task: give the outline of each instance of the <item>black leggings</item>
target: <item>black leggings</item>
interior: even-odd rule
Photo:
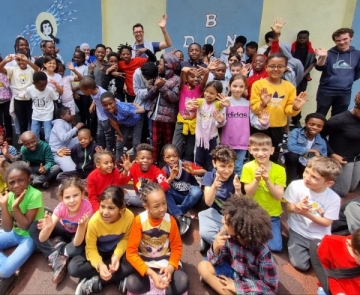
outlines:
[[[137,272],[127,277],[126,286],[127,290],[132,293],[138,294],[142,294],[150,291],[150,281],[147,275],[142,276]],[[189,287],[189,280],[185,272],[179,269],[173,273],[173,277],[170,283],[169,288],[167,288],[165,293],[166,295],[177,294],[181,295],[187,291]]]
[[[10,100],[0,104],[0,125],[3,125],[5,129],[6,133],[6,137],[8,137],[12,138],[13,134],[12,126],[12,122],[10,114],[9,115]]]
[[[70,276],[81,279],[86,278],[90,278],[96,275],[99,275],[98,272],[91,264],[87,259],[84,252],[79,255],[75,257],[69,262],[68,267],[68,272]],[[124,254],[120,260],[120,267],[116,272],[112,274],[112,278],[108,281],[101,280],[102,283],[113,282],[120,283],[121,279],[122,280],[131,274],[136,272],[136,271],[125,258]],[[111,262],[111,257],[113,254],[113,252],[98,252],[102,258],[104,263],[108,266]]]

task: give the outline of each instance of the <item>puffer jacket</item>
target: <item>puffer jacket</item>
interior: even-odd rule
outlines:
[[[150,109],[148,116],[152,119],[156,121],[168,123],[175,123],[177,118],[178,108],[179,93],[180,77],[175,74],[176,69],[178,68],[179,64],[178,58],[173,54],[169,53],[165,53],[162,57],[164,59],[165,67],[165,77],[166,81],[164,85],[159,89],[152,87],[149,91],[147,95],[147,99],[153,101],[153,103]]]

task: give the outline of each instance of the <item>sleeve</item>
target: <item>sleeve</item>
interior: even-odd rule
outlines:
[[[259,280],[253,280],[242,277],[241,281],[235,279],[236,294],[267,294],[276,295],[278,288],[278,278],[274,261],[273,260],[269,249],[265,254],[258,257],[258,262],[257,264],[259,268],[258,273]]]
[[[49,87],[49,98],[54,101],[57,101],[58,99],[57,95],[53,89]]]
[[[358,60],[357,64],[355,68],[354,79],[354,81],[358,80],[360,77],[360,53],[358,50]]]
[[[165,168],[165,166],[164,166],[161,171],[162,171],[163,174],[167,177],[171,176],[170,175]]]
[[[175,76],[173,77],[165,82],[165,83],[159,90],[160,93],[165,100],[171,103],[177,103],[179,99],[179,91],[180,81],[178,76]]]
[[[254,181],[255,175],[250,166],[245,164],[243,167],[242,173],[241,175],[240,182],[245,183],[243,184],[248,184]]]
[[[18,154],[18,152],[15,147],[11,146],[9,146],[8,150],[10,155],[11,154],[13,156],[17,156]]]
[[[14,70],[14,67],[6,67],[7,77],[8,75],[9,80],[12,78]]]
[[[151,62],[156,62],[157,60],[155,54],[149,50],[145,50],[147,51],[145,53],[148,57],[143,64],[148,61]]]
[[[170,249],[171,251],[168,264],[173,266],[176,269],[178,269],[179,262],[182,255],[182,242],[177,224],[174,218],[175,217],[170,216],[171,222],[171,228],[169,236],[170,244]]]
[[[20,152],[22,156],[22,161],[29,163],[30,162],[27,156],[27,151],[25,147],[23,145],[20,150]]]
[[[327,157],[327,145],[326,140],[325,140],[322,138],[320,138],[321,142],[321,150],[319,151],[321,155]]]
[[[159,90],[155,88],[157,87],[154,86],[150,88],[147,94],[146,98],[152,101],[156,99],[157,98],[159,94]]]
[[[287,188],[286,189],[283,197],[287,202],[292,203],[296,203],[300,201],[300,200],[296,191],[296,187],[295,186],[296,182],[291,182]],[[300,192],[299,192],[300,194],[302,193]]]
[[[322,72],[322,71],[326,70],[328,62],[328,58],[327,58],[324,64],[325,65],[320,66],[316,64],[315,67],[315,69]]]
[[[276,166],[275,174],[276,178],[274,180],[274,185],[278,185],[284,187],[286,187],[286,173],[285,168],[279,165],[275,164]]]
[[[152,42],[153,49],[155,54],[160,51],[161,51],[160,46],[160,42]]]
[[[229,243],[227,242],[226,241],[226,246],[224,247],[220,250],[219,255],[217,255],[213,252],[213,248],[212,244],[211,246],[207,252],[207,258],[212,265],[220,265],[224,262],[222,261],[226,261],[228,257],[230,257],[229,247]]]
[[[60,218],[58,219],[63,219],[64,217],[64,207],[62,202],[60,202],[55,208],[53,211],[53,214],[57,216],[58,217]]]
[[[89,176],[88,175],[87,183],[88,199],[91,204],[93,211],[94,212],[98,211],[99,207],[99,203],[97,198],[96,187],[96,175],[93,173],[97,170],[93,170],[95,171],[91,172]]]
[[[59,124],[55,124],[57,125],[54,125],[52,131],[59,137],[60,141],[64,142],[68,141],[72,139],[75,134],[76,136],[77,130],[77,129],[78,128],[74,127],[70,130],[66,132],[64,132],[64,128],[61,127],[64,127]]]
[[[25,95],[24,95],[26,99],[30,99],[31,100],[32,99],[31,88],[30,87],[32,86],[30,86],[26,88]]]
[[[76,166],[78,162],[77,146],[76,145],[71,148],[71,152],[70,156],[73,161],[75,164]]]
[[[43,207],[43,196],[41,192],[37,190],[36,191],[35,190],[29,199],[29,202],[27,204],[27,210],[36,209]]]
[[[125,226],[124,232],[125,232],[124,236],[121,240],[117,245],[113,253],[119,257],[122,257],[124,254],[127,248],[131,228],[134,218],[134,214],[133,216],[132,212],[127,209],[126,210],[126,219],[127,223]]]
[[[269,53],[269,55],[272,54],[280,52],[280,45],[279,41],[273,41],[271,44],[271,49]]]
[[[49,171],[51,167],[55,165],[55,163],[53,155],[51,151],[51,149],[49,145],[47,144],[45,144],[44,153],[45,153],[44,158],[45,163],[44,168],[45,166],[46,171]]]
[[[206,186],[210,187],[213,184],[214,180],[215,177],[213,172],[212,171],[210,172],[206,172],[203,178],[201,185],[203,187],[208,187]]]
[[[260,81],[256,81],[252,86],[250,101],[250,108],[253,113],[257,115],[258,115],[263,108],[261,108],[261,101],[260,97],[261,87]]]
[[[289,151],[297,154],[302,155],[306,154],[308,152],[308,148],[305,146],[301,146],[298,144],[298,140],[300,133],[301,128],[296,128],[291,131],[291,132],[288,139],[287,146]]]
[[[332,197],[328,199],[331,200],[329,205],[325,209],[324,217],[329,219],[332,220],[337,220],[339,219],[340,203],[341,202],[340,198],[336,193],[329,189],[328,189],[332,196]]]
[[[107,90],[110,82],[112,78],[112,77],[111,73],[110,75],[106,74],[106,72],[104,69],[101,73],[101,86],[102,88]]]
[[[267,124],[263,125],[262,124],[259,120],[259,119],[258,115],[255,115],[251,110],[250,113],[250,122],[251,126],[259,130],[265,130],[269,128],[269,121]]]
[[[138,71],[135,71],[134,75],[133,76],[133,82],[134,92],[136,95],[135,102],[141,105],[142,101],[145,101],[147,97],[148,91],[143,85],[142,79]]]
[[[133,104],[129,103],[125,103],[124,101],[124,103],[120,102],[120,105],[122,105],[122,110],[126,115],[128,117],[133,117],[136,113],[136,108]]]
[[[163,189],[165,191],[167,191],[169,188],[169,183],[168,185],[167,179],[164,173],[157,167],[155,167],[155,176],[156,180]]]
[[[141,241],[142,229],[140,221],[140,217],[138,214],[135,218],[131,228],[128,245],[126,251],[126,258],[129,262],[140,274],[140,275],[144,276],[148,268],[148,267],[139,255],[138,252],[139,245]]]
[[[94,215],[90,220],[87,229],[85,238],[86,244],[85,248],[86,256],[87,259],[94,268],[97,269],[98,265],[102,260],[102,258],[99,253],[97,247],[97,242],[98,236],[96,226],[97,219],[99,215]]]
[[[293,85],[288,82],[289,88],[286,95],[287,95],[287,98],[284,111],[285,115],[290,116],[296,116],[301,110],[296,111],[294,110],[293,109],[293,104],[296,97],[296,89]]]
[[[127,177],[126,175],[125,177],[121,171],[119,178],[119,183],[120,185],[124,185],[128,184],[128,183],[133,177],[133,166],[128,173]]]
[[[196,164],[192,162],[190,162],[191,166],[194,171],[204,169],[203,167]]]

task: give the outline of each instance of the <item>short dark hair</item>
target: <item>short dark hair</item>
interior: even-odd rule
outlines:
[[[100,101],[102,102],[105,98],[111,98],[115,100],[115,97],[113,93],[109,91],[105,91],[107,92],[102,93],[100,97]]]
[[[97,44],[95,48],[95,52],[98,48],[103,48],[105,51],[106,49],[105,45],[104,45],[100,43],[101,44]]]
[[[235,56],[240,63],[241,59],[240,55],[236,52],[230,52],[228,56],[228,60],[230,60],[230,58]]]
[[[235,162],[237,158],[236,152],[230,147],[227,145],[219,145],[215,147],[215,148],[211,153],[212,159],[214,162],[219,161],[219,162],[228,163]]]
[[[41,81],[47,81],[47,77],[46,73],[41,71],[36,71],[38,72],[34,72],[33,77],[33,83],[37,83]]]
[[[285,65],[287,65],[288,61],[288,60],[287,56],[280,52],[278,52],[273,54],[272,54],[268,56],[265,63],[267,64],[265,65],[268,65],[271,59],[276,58],[284,58],[285,60]]]
[[[246,44],[246,48],[249,48],[256,49],[257,51],[258,47],[258,43],[254,41],[250,41],[250,42]]]
[[[241,44],[245,45],[247,41],[247,38],[244,36],[238,36],[235,40],[235,44],[237,43],[241,43]]]
[[[302,35],[300,34],[305,34],[309,37],[310,34],[308,30],[302,30],[298,32],[297,36]]]
[[[118,54],[121,55],[122,51],[125,49],[129,50],[131,55],[133,49],[132,48],[131,46],[126,43],[127,44],[120,44],[118,47]]]
[[[116,57],[119,61],[120,59],[119,55],[115,52],[112,52],[108,54],[107,57],[108,61],[110,58],[111,57]]]
[[[156,78],[158,75],[158,69],[156,65],[152,62],[146,62],[141,68],[142,75],[147,78],[151,78],[149,79]]]
[[[42,42],[42,48],[45,48],[47,43],[51,42],[52,43],[55,45],[55,43],[51,40],[44,40],[40,41]]]
[[[135,26],[134,24],[132,29],[134,32],[134,28],[137,27],[141,27],[142,30],[144,30],[143,25],[139,23],[136,23]]]
[[[138,154],[141,151],[148,151],[152,153],[153,151],[153,147],[149,144],[145,143],[141,143],[137,145],[136,150]]]
[[[324,123],[324,125],[327,121],[326,117],[323,114],[319,113],[311,113],[307,115],[305,119],[305,123],[306,123],[312,118],[314,118],[322,120]]]
[[[57,109],[56,113],[56,117],[58,118],[62,118],[65,115],[70,111],[70,108],[64,106],[62,107],[58,109]]]
[[[274,37],[274,32],[272,31],[270,31],[266,33],[264,39],[265,37],[265,41],[267,44],[270,40],[271,39],[275,38]]]
[[[223,89],[223,86],[221,82],[219,81],[214,80],[209,82],[205,85],[204,91],[209,87],[214,87],[215,89],[218,93],[222,93]]]
[[[17,161],[15,162],[14,162],[6,169],[5,180],[7,182],[8,177],[10,173],[14,170],[19,170],[25,173],[30,177],[31,175],[31,170],[29,164],[23,161]]]
[[[240,62],[235,62],[230,65],[230,69],[234,67],[236,67],[240,66],[242,69],[243,65],[242,62],[238,61]]]
[[[344,34],[348,33],[351,38],[352,38],[354,34],[354,30],[350,28],[341,28],[337,30],[332,34],[332,40],[335,41],[335,37],[337,37]]]
[[[100,195],[99,199],[99,203],[104,200],[106,200],[110,199],[114,204],[114,205],[120,209],[124,208],[125,204],[124,197],[124,193],[123,189],[119,186],[116,186],[112,185],[108,187],[104,190],[104,192]]]
[[[95,80],[92,77],[86,76],[80,81],[79,85],[80,89],[90,89],[92,90],[96,88],[96,84]]]
[[[188,47],[188,52],[190,48],[190,47],[196,45],[194,46],[198,46],[200,49],[201,51],[201,45],[199,43],[195,42],[191,43]]]
[[[207,55],[212,52],[214,51],[213,45],[209,44],[204,44],[203,47],[206,55]]]

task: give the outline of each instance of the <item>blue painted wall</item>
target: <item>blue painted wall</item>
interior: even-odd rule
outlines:
[[[41,39],[37,33],[35,23],[37,17],[39,13],[49,11],[57,20],[57,32],[56,37],[61,41],[57,46],[61,49],[60,53],[66,63],[70,61],[76,45],[84,42],[89,43],[91,47],[102,42],[101,0],[93,0],[89,1],[83,0],[70,1],[66,0],[38,0],[34,1],[22,0],[12,1],[7,1],[1,6],[0,13],[0,28],[2,28],[2,32],[0,40],[0,52],[3,57],[10,53],[14,53],[14,41],[18,35],[27,36],[31,43],[32,56],[41,54],[39,43]],[[79,36],[87,36],[85,38]]]
[[[185,36],[192,36],[196,42],[202,45],[205,44],[205,40],[210,34],[215,38],[209,37],[207,44],[215,41],[214,47],[217,56],[229,45],[228,38],[233,40],[240,35],[246,35],[249,41],[257,41],[259,36],[259,30],[262,17],[263,0],[228,0],[224,1],[214,0],[201,1],[186,0],[176,1],[171,0],[167,2],[167,13],[170,20],[167,27],[173,42],[173,48],[180,49],[185,53],[185,58],[187,58],[187,48],[184,48]],[[186,44],[188,45],[193,41],[188,37]]]

